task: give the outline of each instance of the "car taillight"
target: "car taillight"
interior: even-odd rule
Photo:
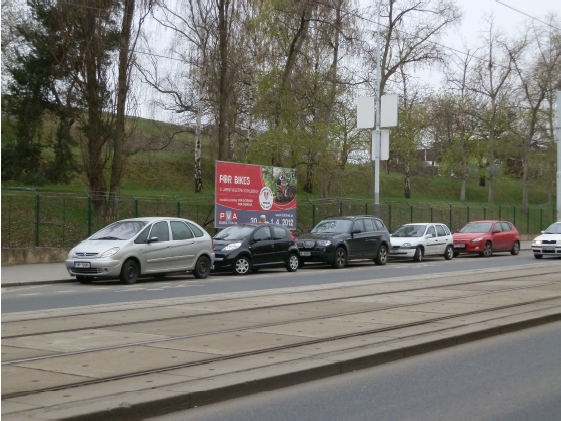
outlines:
[[[214,240],[211,236],[212,245],[211,243],[212,249],[213,251],[214,249]]]
[[[296,239],[292,233],[291,231],[290,233],[292,241],[292,244],[295,244],[296,243]]]

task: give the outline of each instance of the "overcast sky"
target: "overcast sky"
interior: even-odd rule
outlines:
[[[485,29],[486,25],[483,19],[484,15],[494,15],[495,23],[503,29],[508,35],[515,35],[517,30],[522,27],[526,21],[530,19],[527,15],[545,21],[548,14],[555,13],[561,18],[561,0],[500,0],[502,5],[495,0],[458,0],[458,4],[464,9],[464,17],[461,30],[461,35],[449,37],[449,41],[454,44],[450,46],[461,47],[463,38],[467,46],[471,46],[475,41],[479,31]],[[513,8],[520,12],[511,9]]]

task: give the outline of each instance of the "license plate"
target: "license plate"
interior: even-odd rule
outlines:
[[[311,256],[311,252],[309,251],[301,251],[300,254],[300,256]]]
[[[90,262],[75,262],[74,265],[75,268],[90,268]]]
[[[555,249],[555,247],[542,247],[542,250],[545,251],[554,251]]]
[[[465,249],[466,247],[466,245],[464,244],[454,244],[454,248],[457,249]]]

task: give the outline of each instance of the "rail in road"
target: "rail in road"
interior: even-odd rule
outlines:
[[[368,280],[267,291],[182,298],[8,314],[2,316],[2,417],[16,419],[26,416],[53,418],[83,418],[87,415],[119,418],[138,415],[139,408],[144,413],[158,413],[197,405],[251,392],[248,378],[258,387],[272,388],[351,370],[353,366],[368,366],[436,348],[436,343],[448,346],[535,323],[556,320],[561,316],[561,263],[546,262],[502,270],[476,270],[459,275],[452,273],[382,280]],[[364,360],[379,354],[381,359]]]

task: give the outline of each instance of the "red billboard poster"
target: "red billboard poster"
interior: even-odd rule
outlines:
[[[294,169],[217,161],[215,176],[215,208],[214,227],[223,228],[233,224],[259,222],[263,215],[267,222],[275,223],[285,226],[290,229],[296,229],[297,185],[296,170]]]

